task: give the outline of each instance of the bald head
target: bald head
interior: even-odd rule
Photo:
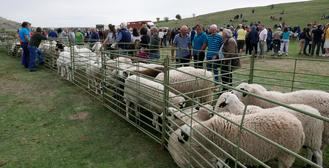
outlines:
[[[188,31],[188,27],[186,25],[182,25],[184,26],[181,26],[180,31],[182,36],[183,36],[187,35]]]

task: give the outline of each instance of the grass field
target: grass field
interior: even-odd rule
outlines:
[[[219,24],[221,27],[224,24],[238,25],[237,24],[241,23],[242,19],[237,20],[233,22],[229,21],[236,15],[243,14],[243,18],[249,21],[246,24],[254,23],[260,21],[267,26],[272,26],[279,23],[281,21],[274,21],[270,19],[270,16],[273,16],[277,18],[282,17],[284,22],[291,26],[299,25],[303,27],[307,24],[315,21],[318,23],[328,23],[329,20],[321,20],[321,15],[328,15],[329,7],[329,0],[312,0],[312,1],[293,3],[282,4],[274,5],[273,9],[269,6],[250,8],[246,8],[230,10],[226,11],[207,14],[198,16],[194,18],[187,18],[180,20],[171,20],[167,22],[162,21],[155,24],[160,27],[178,27],[184,24],[186,25],[193,26],[197,24],[207,25],[214,24]],[[255,9],[255,13],[252,15],[252,9]],[[284,15],[279,14],[284,10]],[[213,5],[216,5],[215,1]]]
[[[8,57],[4,51],[0,51],[0,143],[0,167],[12,168],[21,167],[86,167],[109,168],[134,167],[175,168],[175,164],[166,151],[162,150],[161,146],[105,108],[98,102],[72,84],[62,80],[54,73],[44,68],[34,73],[27,72],[19,63],[18,59]],[[272,59],[257,59],[255,68],[289,71],[293,68],[293,61],[282,59],[274,58]],[[301,62],[297,68],[299,72],[324,75],[329,75],[329,63],[320,61],[314,62]],[[276,77],[282,79],[291,80],[291,75],[279,73],[260,72],[255,72],[256,76]],[[300,76],[301,80],[319,82],[329,84],[329,78],[318,78],[310,76]],[[306,85],[302,83],[297,86],[306,88],[329,90],[329,87],[314,85]],[[292,41],[290,49],[290,56],[297,57],[297,43]],[[267,79],[255,78],[255,82],[265,82],[283,85],[279,82]],[[324,153],[324,161],[325,167],[329,167],[329,148]],[[282,88],[270,85],[267,87],[277,90]],[[297,161],[295,168],[300,168],[301,163]],[[248,79],[244,76],[235,75],[240,79]],[[248,64],[244,64],[242,68],[248,68]],[[239,73],[247,73],[243,70],[239,70]]]
[[[45,69],[40,70],[34,73],[30,73],[23,69],[18,60],[7,56],[5,52],[1,51],[0,56],[0,159],[0,167],[11,168],[17,168],[21,167],[32,168],[48,167],[57,168],[77,168],[88,167],[107,168],[111,167],[116,168],[122,167],[159,168],[167,168],[176,167],[168,153],[162,150],[161,146],[114,114],[105,109],[102,105],[85,94],[81,90],[67,82],[60,79],[56,74]]]

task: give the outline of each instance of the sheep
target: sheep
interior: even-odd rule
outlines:
[[[274,91],[261,90],[254,86],[246,83],[243,83],[236,87],[237,89],[258,95],[259,96],[275,101],[283,102],[286,104],[302,104],[310,106],[315,108],[319,111],[321,115],[328,118],[329,116],[329,93],[323,91],[313,90],[303,90],[287,93],[282,93]],[[236,91],[232,91],[244,104],[253,105],[259,106],[263,108],[269,108],[274,107],[277,105],[243,93]],[[322,138],[322,145],[321,149],[324,150],[329,143],[329,122],[324,122],[324,129]]]
[[[303,126],[305,137],[305,143],[304,145],[307,149],[307,159],[312,160],[312,156],[314,155],[318,165],[322,166],[322,152],[321,148],[322,142],[322,135],[324,127],[323,125],[323,121],[315,118],[295,111],[281,106],[272,108],[264,109],[257,106],[249,105],[246,110],[246,114],[258,113],[261,112],[286,112],[292,114],[300,120]],[[243,115],[245,107],[245,105],[239,100],[237,96],[230,92],[226,92],[221,95],[218,100],[215,107],[215,112],[229,112],[238,115]],[[304,110],[314,115],[321,116],[318,110],[312,107],[306,105],[300,104],[290,104],[290,106],[295,108]]]
[[[129,118],[129,111],[130,105],[133,101],[135,107],[136,117],[139,118],[139,115],[137,109],[137,104],[141,105],[145,107],[153,112],[153,119],[152,123],[158,131],[159,129],[159,124],[157,123],[159,115],[162,113],[163,108],[161,105],[163,102],[164,90],[164,86],[161,84],[139,76],[134,75],[127,78],[124,85],[124,99],[126,103],[126,117]],[[183,108],[185,105],[185,100],[184,98],[173,93],[169,91],[169,100],[170,106],[174,106]]]
[[[169,73],[169,80],[170,86],[174,88],[178,92],[174,91],[173,92],[177,94],[180,93],[184,93],[187,97],[194,98],[198,98],[200,102],[201,103],[212,103],[213,99],[213,91],[215,87],[214,82],[211,81],[215,78],[213,78],[213,74],[209,71],[207,71],[203,69],[197,69],[193,67],[182,67],[177,70],[170,70]],[[160,81],[164,81],[164,73],[160,73],[155,79]],[[203,77],[204,78],[209,79],[207,80],[206,80],[194,77],[194,76]],[[195,76],[187,75],[189,74],[193,74]]]
[[[191,147],[191,151],[190,155],[197,158],[197,152],[213,165],[219,165],[228,158],[228,157],[217,148],[218,146],[231,155],[235,157],[236,148],[219,137],[215,134],[218,134],[236,144],[239,139],[240,148],[247,152],[264,163],[273,159],[278,159],[278,168],[290,168],[294,162],[295,158],[293,155],[287,153],[244,130],[240,131],[240,127],[219,116],[215,116],[210,119],[199,124],[195,124],[191,126],[184,125],[173,134],[170,135],[175,138],[169,137],[168,150],[173,158],[180,167],[188,167],[189,165],[185,158],[189,158],[185,151]],[[284,112],[270,112],[266,113],[257,113],[246,115],[243,124],[244,128],[251,130],[277,143],[294,152],[299,152],[303,145],[305,136],[301,122],[292,114]],[[245,154],[241,152],[239,155],[239,161],[245,165],[252,166],[256,165],[255,161]],[[228,113],[223,113],[221,114],[236,124],[240,124],[243,117],[240,115],[236,115]],[[211,167],[204,165],[205,161],[196,160],[204,167]],[[213,153],[217,157],[215,157],[203,148],[203,146]],[[202,167],[195,164],[192,158],[192,167]],[[182,151],[175,151],[175,149],[186,149]],[[204,137],[205,137],[213,143],[208,142]]]
[[[214,108],[210,105],[208,104],[201,107],[190,107],[183,109],[180,110],[173,107],[169,107],[168,110],[168,114],[166,118],[167,118],[168,122],[168,126],[171,127],[172,130],[176,130],[179,127],[187,123],[190,123],[192,118],[192,122],[194,123],[195,121],[199,122],[209,120],[213,115],[212,111],[210,111]]]
[[[69,68],[71,67],[70,63],[71,65],[70,53],[65,51],[64,52],[60,52],[59,56],[56,61],[57,67],[57,71],[59,75],[60,73],[61,77],[66,77],[67,80],[71,80],[72,76],[72,75]]]

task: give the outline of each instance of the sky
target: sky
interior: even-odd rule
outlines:
[[[105,0],[27,0],[1,0],[0,12],[0,16],[17,22],[28,21],[32,23],[32,26],[51,27],[85,27],[94,26],[97,24],[109,24],[109,23],[117,25],[123,22],[143,20],[150,20],[155,21],[157,17],[161,18],[168,17],[171,19],[175,18],[175,14],[180,14],[183,18],[188,17],[192,17],[193,14],[199,15],[236,8],[259,6],[263,6],[280,3],[304,1],[306,0],[160,0]]]

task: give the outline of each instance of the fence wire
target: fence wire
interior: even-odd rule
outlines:
[[[179,167],[245,167],[255,165],[266,167],[276,167],[283,162],[282,156],[298,161],[297,166],[308,164],[317,168],[321,167],[298,150],[290,148],[270,135],[258,130],[252,126],[248,125],[250,118],[247,113],[249,105],[243,106],[243,112],[238,118],[214,110],[219,97],[229,90],[244,94],[271,103],[275,106],[281,106],[296,112],[313,118],[328,123],[329,117],[316,115],[306,110],[297,108],[285,103],[268,99],[235,87],[244,82],[263,84],[270,90],[289,91],[308,89],[319,89],[329,91],[329,74],[322,72],[316,74],[305,70],[306,62],[316,65],[325,64],[329,61],[318,59],[284,58],[276,60],[272,58],[256,59],[252,56],[239,55],[241,67],[232,67],[232,62],[237,57],[211,60],[200,60],[177,62],[173,52],[176,48],[152,49],[137,49],[131,48],[123,50],[102,50],[102,46],[93,50],[86,45],[77,46],[59,41],[44,41],[39,47],[45,59],[45,66],[56,73],[62,78],[74,84],[102,103],[106,108],[115,113],[162,145],[167,149]],[[0,44],[6,43],[6,49],[12,53],[15,48],[19,48],[19,43],[6,37]],[[276,151],[273,157],[266,157],[261,154],[268,150]],[[159,59],[153,59],[147,56],[159,52]],[[249,138],[258,144],[252,144],[244,141]],[[284,61],[285,67],[279,66],[278,61]],[[273,159],[278,159],[279,163],[267,162]],[[264,149],[257,149],[258,145],[264,147]]]

